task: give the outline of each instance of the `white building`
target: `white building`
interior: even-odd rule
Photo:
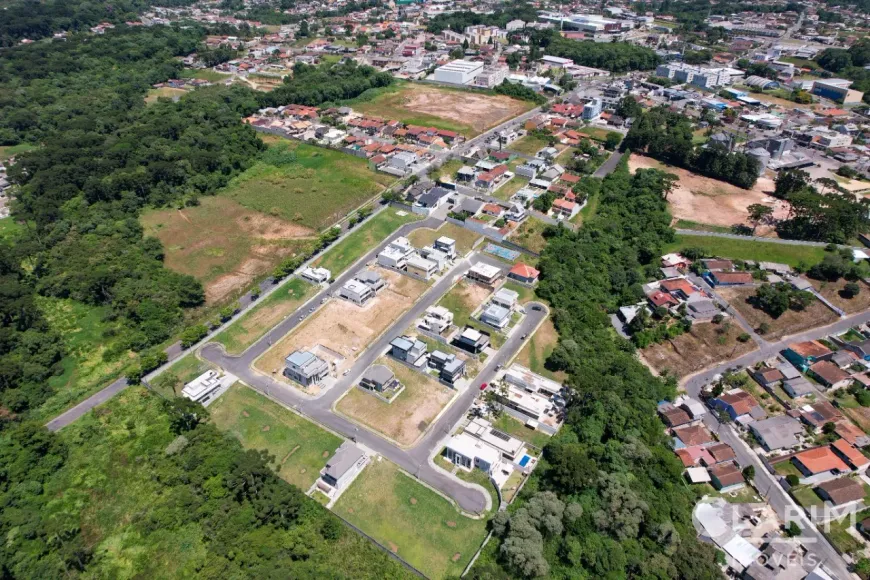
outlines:
[[[215,370],[209,370],[184,386],[182,390],[182,395],[191,400],[203,404],[207,403],[221,386],[222,384],[221,380],[222,376]]]
[[[447,254],[451,259],[456,257],[456,242],[454,239],[444,236],[440,236],[442,237],[437,238],[433,244],[434,248],[443,252]]]
[[[398,153],[397,153],[390,157],[388,163],[393,168],[403,171],[409,171],[418,160],[417,154],[410,152],[403,151]]]
[[[680,83],[686,83],[703,88],[714,88],[731,84],[734,78],[743,75],[741,70],[726,68],[706,68],[690,65],[680,62],[672,62],[657,66],[656,76],[675,80]]]
[[[499,451],[465,432],[450,438],[446,444],[444,452],[445,457],[456,465],[471,470],[474,466],[490,475],[500,460],[500,455]]]
[[[473,82],[475,86],[486,88],[492,88],[501,84],[506,78],[509,72],[508,67],[503,65],[498,65],[494,66],[489,66],[484,68],[479,75],[476,76]]]
[[[494,429],[489,421],[479,418],[474,418],[465,428],[464,432],[477,438],[499,451],[505,459],[514,462],[522,458],[525,451],[525,446],[524,442],[501,431]]]
[[[507,370],[504,376],[504,380],[509,384],[519,387],[530,393],[537,393],[549,396],[560,395],[563,389],[562,385],[555,381],[546,378],[533,372],[524,366],[514,363]]]
[[[326,282],[331,278],[331,271],[325,268],[316,268],[306,267],[301,273],[301,277],[306,280],[315,284],[318,284]]]
[[[439,272],[440,272],[447,268],[450,258],[446,253],[432,247],[423,247],[419,252],[421,256],[435,263]]]
[[[438,265],[433,261],[422,257],[418,255],[411,255],[406,262],[406,268],[407,272],[414,274],[426,280],[428,280],[438,272]]]
[[[409,257],[415,252],[414,248],[410,243],[408,239],[404,237],[399,237],[391,242],[378,256],[378,264],[388,267],[399,269],[403,269],[405,266]]]
[[[446,308],[439,306],[432,306],[427,308],[425,316],[423,320],[423,327],[432,332],[438,334],[442,333],[445,329],[452,325],[454,318],[453,313]]]
[[[435,69],[434,80],[440,82],[459,85],[466,85],[472,83],[477,76],[482,72],[484,66],[484,62],[476,62],[461,60],[456,60]]]
[[[502,276],[502,270],[495,266],[481,263],[473,266],[468,270],[467,277],[470,279],[490,285],[495,284]]]
[[[503,287],[494,294],[491,300],[492,303],[508,309],[512,310],[517,303],[519,296],[517,292]]]
[[[355,279],[352,279],[345,283],[339,291],[340,296],[359,305],[363,305],[371,299],[375,297],[375,291],[369,286]]]
[[[506,327],[510,321],[511,317],[511,310],[495,304],[489,304],[480,315],[480,320],[484,323],[499,329],[502,329]]]

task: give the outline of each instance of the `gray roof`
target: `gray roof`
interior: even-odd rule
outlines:
[[[477,213],[483,207],[484,203],[480,201],[476,200],[472,198],[465,198],[460,205],[460,211],[467,211],[473,214]]]
[[[340,478],[358,461],[364,456],[364,452],[355,445],[346,440],[339,448],[333,457],[327,461],[325,473],[336,480]]]
[[[391,341],[390,345],[405,351],[409,350],[413,347],[414,343],[412,341],[405,337],[400,336]]]
[[[506,318],[510,315],[510,310],[501,306],[495,304],[491,304],[484,310],[483,316],[494,319],[498,320],[502,320]]]
[[[769,449],[778,449],[795,446],[799,443],[796,435],[803,433],[804,429],[800,422],[793,418],[785,415],[781,415],[754,422],[750,425],[753,430]]]
[[[444,366],[444,371],[448,373],[452,373],[465,366],[465,362],[459,358],[455,358],[447,362]]]
[[[356,279],[363,283],[370,284],[374,284],[380,281],[382,278],[380,274],[371,270],[366,269],[357,274]]]
[[[786,392],[791,391],[797,397],[803,396],[814,393],[815,390],[810,382],[802,376],[784,381],[784,388],[787,387]]]
[[[363,379],[376,384],[383,385],[387,383],[393,379],[394,374],[386,365],[374,365],[365,370],[363,375]]]

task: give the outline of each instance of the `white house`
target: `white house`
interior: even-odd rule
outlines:
[[[184,386],[182,390],[182,395],[191,400],[203,404],[207,403],[221,386],[221,380],[222,376],[215,370],[209,370]]]
[[[301,277],[306,280],[315,284],[318,284],[326,282],[331,278],[331,271],[325,268],[316,268],[306,267],[301,273]]]
[[[491,299],[491,303],[512,310],[517,303],[519,296],[517,292],[506,288],[502,288],[495,293]]]
[[[498,267],[487,264],[477,264],[468,270],[467,277],[470,279],[490,285],[494,285],[502,276],[502,270]]]
[[[447,254],[449,258],[453,259],[456,255],[456,241],[453,239],[442,235],[441,237],[437,238],[433,244],[433,248]]]
[[[368,285],[355,279],[352,279],[345,283],[339,291],[339,296],[357,304],[362,305],[375,296],[375,291]]]
[[[389,244],[378,256],[378,263],[383,266],[390,267],[397,269],[403,269],[405,266],[409,257],[415,252],[414,248],[410,243],[408,239],[404,237],[398,237]]]
[[[423,323],[424,327],[432,332],[440,334],[453,323],[454,317],[453,313],[446,308],[439,306],[432,306],[427,308]]]
[[[474,466],[490,475],[494,468],[499,462],[501,455],[498,450],[488,445],[481,440],[464,433],[449,438],[444,451],[445,457],[456,465],[471,470]]]
[[[499,329],[505,328],[508,324],[511,317],[511,310],[495,304],[489,304],[480,315],[480,320],[484,323]]]
[[[428,280],[438,272],[438,265],[433,261],[414,254],[406,260],[406,270],[410,273],[414,274],[426,280]]]

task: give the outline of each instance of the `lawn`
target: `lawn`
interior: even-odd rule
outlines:
[[[802,507],[809,508],[813,506],[819,507],[823,506],[825,502],[821,499],[811,486],[797,486],[791,490],[791,493],[794,498]]]
[[[551,318],[548,317],[528,340],[516,357],[516,362],[545,377],[561,382],[568,377],[564,372],[554,372],[547,369],[544,364],[558,343],[558,335]]]
[[[182,387],[186,384],[205,372],[216,367],[210,363],[199,358],[192,352],[185,355],[172,364],[168,369],[151,382],[151,386],[156,391],[166,397],[180,396]]]
[[[685,235],[677,234],[675,242],[669,244],[662,250],[666,253],[673,252],[689,247],[701,247],[711,255],[733,259],[776,262],[796,266],[801,263],[812,265],[821,261],[825,254],[823,247],[785,244],[769,242],[760,242],[748,239],[743,240],[697,235]]]
[[[703,231],[717,233],[733,233],[733,228],[726,226],[720,226],[709,224],[705,224],[684,219],[678,219],[674,225],[675,228],[699,231]]]
[[[461,328],[472,322],[471,315],[483,302],[490,294],[489,290],[481,286],[463,279],[456,284],[453,288],[442,297],[437,305],[446,308],[452,312],[454,317],[454,325]]]
[[[752,327],[757,329],[764,322],[770,327],[764,338],[769,339],[791,335],[806,329],[824,326],[838,320],[838,316],[818,300],[814,300],[804,311],[788,310],[778,318],[774,319],[765,312],[756,308],[747,301],[756,293],[756,288],[734,288],[718,289],[719,294],[733,307],[738,310]]]
[[[371,249],[388,237],[400,227],[405,224],[418,220],[420,216],[406,212],[399,212],[392,208],[386,208],[365,222],[340,242],[334,245],[314,262],[314,266],[328,268],[333,277],[337,276]]]
[[[578,131],[576,132],[589,136],[591,139],[602,142],[606,141],[607,135],[612,132],[603,128],[591,126],[587,126],[575,130]]]
[[[541,253],[546,245],[546,240],[542,233],[550,226],[534,216],[530,216],[524,220],[511,237],[513,242],[528,249],[536,253]]]
[[[416,247],[420,247],[431,246],[434,241],[438,238],[444,236],[454,239],[456,242],[456,251],[458,257],[462,257],[471,251],[478,239],[482,237],[480,234],[454,224],[449,223],[445,223],[436,230],[428,228],[420,228],[412,232],[408,237],[409,241]]]
[[[518,301],[520,304],[524,304],[534,299],[535,297],[534,289],[518,283],[509,279],[504,284],[502,288],[517,292],[518,296]]]
[[[577,225],[581,224],[592,217],[597,213],[600,201],[600,193],[595,193],[590,195],[585,204],[575,216],[569,220],[570,222]]]
[[[438,178],[442,180],[451,182],[455,181],[457,172],[466,164],[460,159],[451,159],[445,163],[437,170]]]
[[[165,98],[174,99],[179,98],[188,92],[186,89],[170,87],[163,87],[149,89],[144,99],[146,104],[153,104],[160,98]]]
[[[825,534],[838,551],[842,553],[855,553],[863,550],[865,545],[853,536],[847,531],[850,526],[851,518],[847,517],[840,521],[834,520],[828,523],[827,531],[824,525],[819,527]],[[859,522],[870,516],[870,510],[865,510],[856,514],[854,521]]]
[[[336,404],[336,410],[345,416],[367,426],[403,446],[409,446],[416,442],[435,418],[453,399],[456,391],[439,383],[436,379],[422,373],[412,370],[388,357],[378,359],[377,364],[382,364],[390,368],[399,382],[406,388],[389,403],[387,403],[360,388],[353,388]]]
[[[256,280],[268,274],[281,259],[309,251],[313,244],[316,232],[279,218],[248,209],[227,197],[202,197],[199,205],[182,209],[169,208],[145,211],[140,219],[146,234],[157,237],[162,243],[165,250],[165,265],[174,271],[193,276],[203,283],[208,304],[213,305],[225,302],[236,297]]]
[[[214,341],[223,344],[229,354],[240,354],[260,338],[270,329],[304,303],[317,292],[318,287],[308,283],[299,278],[294,278],[262,300],[251,310],[215,337]]]
[[[773,465],[775,472],[779,475],[786,477],[789,475],[795,475],[802,479],[804,476],[798,469],[789,459],[785,461],[781,461]]]
[[[782,57],[780,61],[791,63],[800,68],[804,68],[812,70],[816,70],[821,67],[815,61],[807,59],[803,59],[796,57]]]
[[[35,419],[48,418],[58,414],[106,386],[137,360],[135,354],[120,346],[122,329],[117,322],[110,322],[107,308],[91,306],[73,300],[43,297],[37,297],[37,304],[51,327],[62,339],[67,353],[61,362],[62,374],[49,378],[48,385],[54,392],[39,408],[32,411],[28,417]]]
[[[331,225],[367,200],[381,193],[385,187],[394,182],[395,178],[370,169],[366,160],[337,151],[289,140],[279,140],[270,145],[269,149],[253,166],[232,180],[220,194],[237,201],[246,207],[316,230],[320,230]]]
[[[13,242],[25,229],[23,224],[11,217],[0,219],[0,242]]]
[[[507,149],[521,153],[526,155],[533,156],[542,149],[549,146],[548,140],[529,134],[508,145]]]
[[[486,521],[466,518],[444,497],[417,482],[386,460],[372,462],[343,494],[332,510],[360,528],[431,578],[458,577],[479,547],[486,534]]]
[[[9,146],[0,146],[0,161],[4,161],[14,156],[34,150],[39,147],[36,145],[25,143],[21,143],[21,144]]]
[[[494,428],[499,430],[536,447],[543,448],[550,442],[551,438],[548,434],[526,427],[525,424],[512,416],[503,412],[493,423]]]
[[[530,182],[527,178],[515,175],[515,176],[492,193],[494,196],[507,201],[515,194],[528,184]]]
[[[342,439],[240,383],[236,383],[209,407],[210,418],[220,429],[235,435],[245,448],[267,450],[274,458],[272,466],[281,478],[305,491],[316,481],[327,460],[342,443]]]

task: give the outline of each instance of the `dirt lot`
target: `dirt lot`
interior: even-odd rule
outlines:
[[[729,227],[735,225],[749,225],[747,206],[758,203],[775,207],[773,218],[782,219],[787,217],[788,209],[785,203],[771,196],[775,186],[773,180],[765,176],[759,177],[753,189],[745,190],[724,182],[701,176],[680,168],[665,165],[651,158],[632,154],[629,160],[629,169],[633,172],[640,168],[650,168],[661,169],[679,176],[678,183],[668,197],[671,212],[675,220],[682,219],[700,223]],[[775,235],[769,226],[759,226],[756,231],[756,236]]]
[[[389,270],[375,268],[388,282],[388,287],[362,307],[340,298],[334,298],[305,322],[283,338],[254,363],[254,367],[266,374],[283,367],[283,360],[289,353],[297,349],[309,349],[317,345],[334,351],[344,358],[338,363],[337,373],[349,367],[353,360],[367,348],[370,342],[377,337],[403,313],[408,310],[428,286],[424,283]],[[280,371],[274,375],[280,377]]]
[[[369,102],[359,104],[356,108],[370,114],[393,118],[400,117],[405,123],[426,123],[426,117],[442,118],[458,129],[461,125],[472,129],[471,133],[478,134],[532,108],[533,104],[504,96],[496,96],[410,83],[404,85],[396,92],[386,92]],[[402,115],[403,110],[411,115]]]
[[[820,294],[825,298],[848,314],[856,313],[870,308],[870,286],[860,281],[858,283],[861,290],[857,296],[850,298],[846,298],[841,295],[841,292],[848,281],[843,278],[835,282],[822,282],[815,280],[810,281]]]
[[[757,345],[751,340],[745,343],[740,342],[736,339],[743,331],[735,321],[731,321],[725,333],[721,335],[717,332],[726,327],[727,320],[718,325],[708,322],[695,323],[689,332],[669,341],[647,347],[641,351],[644,359],[660,373],[666,370],[673,375],[680,378],[703,369],[716,363],[735,358],[756,349]],[[720,335],[726,337],[720,345]]]
[[[766,322],[771,330],[764,336],[767,340],[788,336],[807,329],[827,325],[837,320],[838,316],[816,299],[805,311],[799,311],[789,310],[777,319],[772,318],[761,310],[754,307],[746,301],[756,293],[755,288],[727,288],[718,290],[717,293],[739,311],[753,327],[757,328],[762,322]]]
[[[387,365],[406,388],[389,405],[376,397],[357,388],[353,388],[339,402],[336,407],[339,412],[381,433],[402,445],[409,446],[416,442],[432,421],[458,392],[441,384],[434,379],[412,370],[388,357],[383,357],[375,363]]]
[[[227,198],[221,197],[203,197],[199,205],[180,210],[168,209],[146,212],[141,218],[146,235],[155,236],[162,242],[166,253],[165,262],[168,267],[179,272],[192,275],[203,283],[208,304],[215,304],[231,297],[233,293],[247,286],[257,277],[266,273],[282,258],[304,250],[313,240],[314,232],[307,228],[258,212],[250,210]]]

